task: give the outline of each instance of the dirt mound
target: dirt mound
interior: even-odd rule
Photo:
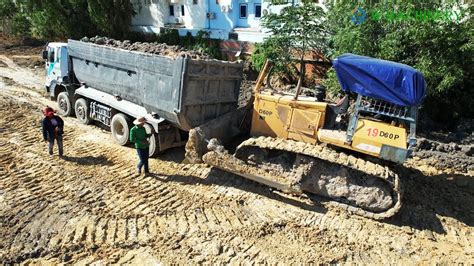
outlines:
[[[454,142],[444,143],[438,141],[422,138],[420,138],[414,152],[413,156],[415,159],[422,160],[424,164],[426,164],[440,170],[447,170],[466,173],[474,171],[474,145],[465,145]]]
[[[239,107],[245,106],[249,101],[251,98],[253,89],[254,89],[256,83],[255,81],[243,80],[242,81],[240,87],[239,98],[238,103]]]
[[[100,36],[96,36],[91,38],[84,37],[79,41],[87,42],[91,42],[99,45],[103,45],[127,50],[132,51],[137,51],[141,52],[148,53],[170,57],[183,57],[188,56],[194,59],[212,59],[209,55],[199,51],[191,50],[185,48],[181,46],[175,45],[168,45],[163,43],[153,42],[154,43],[146,42],[132,42],[128,40],[122,41]]]
[[[413,159],[419,164],[423,164],[445,172],[451,172],[470,173],[474,172],[474,132],[474,119],[464,119],[459,122],[457,127],[452,132],[429,132],[424,135],[424,138],[419,138],[413,154]]]
[[[0,35],[0,53],[8,57],[12,60],[17,64],[23,67],[27,67],[33,69],[39,69],[44,66],[44,62],[41,57],[41,53],[44,48],[45,42],[40,40],[35,39],[26,37],[21,38],[19,37],[3,35]],[[0,67],[7,67],[4,63],[0,63]]]
[[[415,147],[413,156],[415,160],[420,160],[423,164],[431,166],[436,169],[450,172],[451,171],[465,173],[474,172],[474,132],[474,119],[464,119],[459,122],[457,127],[451,132],[429,132],[423,136],[425,138],[418,138],[416,147]]]

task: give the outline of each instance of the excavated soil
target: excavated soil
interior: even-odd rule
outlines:
[[[18,65],[23,67],[27,67],[35,70],[44,69],[44,62],[41,56],[45,43],[41,41],[35,40],[30,38],[26,38],[12,37],[4,35],[0,33],[0,53],[6,55]],[[0,62],[0,67],[5,67],[7,66],[4,62]]]
[[[448,136],[441,137],[436,140],[424,138],[420,138],[414,153],[414,158],[415,164],[421,162],[426,165],[443,172],[463,173],[473,175],[474,171],[474,135],[473,131],[474,125],[474,120],[469,121],[465,121],[471,126],[466,129],[470,131],[470,134],[462,134],[462,137],[453,139]]]
[[[114,145],[109,132],[96,127],[79,124],[75,118],[65,117],[65,159],[49,155],[40,133],[41,108],[46,105],[57,106],[42,96],[42,85],[44,78],[19,65],[4,55],[0,55],[1,66],[0,97],[0,263],[88,263],[156,263],[175,264],[202,263],[261,264],[314,263],[402,264],[407,263],[474,263],[474,181],[471,173],[452,173],[437,169],[419,160],[414,160],[404,168],[399,169],[405,191],[404,204],[399,215],[381,222],[350,215],[322,199],[316,202],[281,194],[266,187],[230,174],[212,169],[202,164],[183,164],[176,158],[183,158],[183,148],[173,149],[150,162],[154,177],[134,176],[132,172],[136,162],[136,154],[133,148]],[[454,156],[444,152],[447,159]]]
[[[181,46],[175,45],[169,45],[162,43],[152,42],[132,42],[128,40],[122,41],[100,36],[96,36],[91,38],[85,37],[80,40],[86,42],[91,42],[99,45],[103,45],[122,49],[131,51],[135,51],[159,55],[171,57],[183,57],[188,56],[194,59],[212,59],[209,55],[199,51],[191,50],[185,48]]]

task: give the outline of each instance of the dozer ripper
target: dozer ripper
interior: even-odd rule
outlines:
[[[355,214],[374,219],[383,219],[394,215],[401,207],[400,177],[389,167],[394,163],[403,163],[409,156],[416,142],[415,136],[418,107],[424,97],[426,84],[421,73],[409,66],[393,62],[350,54],[345,54],[333,60],[333,65],[345,96],[336,104],[327,103],[320,98],[299,95],[299,90],[292,94],[265,87],[264,82],[268,77],[271,68],[268,59],[259,75],[249,104],[192,130],[186,147],[186,158],[192,162],[203,162],[220,169],[255,181],[290,194],[314,194],[333,200],[335,204]],[[220,144],[231,142],[237,135],[250,134],[251,137],[238,145],[233,155]],[[350,109],[348,93],[354,94],[357,98]]]

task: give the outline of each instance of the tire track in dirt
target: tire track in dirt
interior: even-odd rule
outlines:
[[[2,244],[9,252],[0,261],[20,261],[30,257],[58,256],[68,252],[75,254],[92,253],[96,250],[123,250],[145,245],[155,247],[161,260],[165,262],[200,262],[267,263],[309,261],[393,262],[405,257],[420,261],[432,259],[439,261],[457,261],[472,257],[473,229],[449,217],[441,223],[446,232],[432,233],[428,230],[410,228],[411,223],[398,225],[400,218],[394,219],[392,223],[381,223],[350,216],[344,212],[334,211],[322,212],[320,206],[306,199],[279,195],[260,185],[223,172],[213,170],[202,165],[185,165],[171,161],[151,160],[151,167],[157,174],[153,177],[134,177],[130,171],[134,169],[135,155],[133,149],[116,146],[107,134],[100,133],[100,129],[78,124],[73,118],[66,118],[65,150],[71,159],[63,161],[47,156],[45,144],[40,142],[39,123],[41,106],[50,102],[39,97],[35,91],[25,91],[21,88],[0,90],[0,204],[7,207],[0,211]],[[436,193],[437,189],[425,189],[426,193]],[[455,193],[455,189],[447,187],[447,193]],[[442,252],[453,254],[443,258]]]
[[[12,155],[5,161],[15,161],[15,166],[9,174],[11,178],[2,180],[2,187],[9,187],[9,180],[15,180],[24,188],[21,196],[14,201],[10,200],[13,208],[33,203],[28,200],[33,198],[35,202],[45,202],[54,203],[60,199],[87,203],[81,208],[101,200],[91,196],[98,194],[88,192],[82,192],[83,187],[76,177],[60,171],[62,166],[39,152],[29,152],[28,158],[24,160]],[[142,239],[149,239],[154,236],[142,237],[151,231],[142,222],[140,232],[136,225],[136,218],[112,218],[98,226],[98,218],[85,215],[80,220],[72,218],[62,226],[61,230],[59,228],[45,233],[39,233],[39,223],[32,223],[28,225],[18,224],[16,228],[21,229],[27,234],[17,234],[16,239],[28,238],[33,243],[40,243],[43,247],[49,238],[49,248],[53,249],[58,245],[69,242],[76,243],[86,242],[94,244],[101,244],[105,238],[112,245],[132,245],[136,243],[139,233]],[[168,222],[163,230],[168,232],[174,228],[176,232],[184,235],[190,232],[190,224],[202,223],[203,228],[196,228],[196,230],[208,230],[205,225],[208,220],[199,214],[202,210],[190,215],[180,212],[183,208],[184,203],[177,194],[161,184],[153,183],[154,179],[141,177],[133,180],[128,173],[118,177],[122,181],[128,181],[128,185],[136,181],[138,185],[127,186],[127,182],[122,186],[115,185],[115,192],[110,194],[125,195],[132,199],[123,204],[116,204],[113,214],[131,213],[139,207],[143,209],[158,208],[172,213],[166,215]],[[30,138],[21,138],[22,143],[8,143],[3,151],[8,151],[18,144],[39,150],[45,149],[36,143],[40,133],[36,133]],[[26,128],[24,121],[19,121],[8,125],[20,136],[37,129],[32,126]],[[24,218],[29,221],[37,220],[49,227],[48,221],[44,224],[45,215],[49,210],[36,208],[37,211]],[[220,218],[214,226],[219,226],[224,220],[229,221],[233,219],[233,223],[229,222],[225,226],[241,225],[236,218],[230,218],[217,208],[215,216]],[[145,191],[146,201],[151,199],[152,205],[142,207],[143,199],[137,201],[133,196],[142,196]],[[123,173],[126,165],[122,164],[110,173],[116,178],[118,173]],[[37,254],[34,244],[20,248]],[[90,148],[86,149],[89,154],[97,154],[101,153],[97,147]],[[115,150],[111,152],[116,155],[112,160],[124,156]],[[65,145],[67,148],[67,138],[74,138],[73,134],[65,134]],[[80,155],[86,150],[79,149],[71,152]],[[192,173],[197,172],[194,165],[187,170]],[[98,243],[94,243],[95,235],[106,235],[98,238]],[[28,166],[38,170],[28,171],[18,169],[28,169]],[[21,147],[17,147],[19,154],[23,152]],[[111,183],[115,180],[104,180]],[[52,234],[58,234],[52,237],[48,236]],[[30,161],[36,162],[31,166]],[[84,178],[84,172],[80,176]],[[194,199],[190,202],[196,203]],[[100,232],[95,233],[96,229]],[[63,236],[59,237],[61,232]]]

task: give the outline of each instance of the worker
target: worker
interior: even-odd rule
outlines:
[[[63,141],[62,137],[64,128],[64,122],[59,116],[55,115],[54,109],[48,106],[43,109],[44,118],[42,121],[42,127],[43,137],[44,141],[48,141],[48,151],[50,155],[54,155],[53,154],[54,141],[56,140],[58,147],[58,152],[60,157],[64,156],[63,155]]]
[[[130,141],[135,143],[135,147],[137,151],[139,159],[139,162],[137,166],[137,175],[141,175],[142,166],[144,169],[144,173],[146,176],[150,174],[148,161],[149,155],[149,142],[147,138],[151,137],[153,133],[153,128],[151,134],[147,134],[146,130],[144,126],[146,119],[145,117],[140,117],[133,121],[135,126],[130,130]]]

